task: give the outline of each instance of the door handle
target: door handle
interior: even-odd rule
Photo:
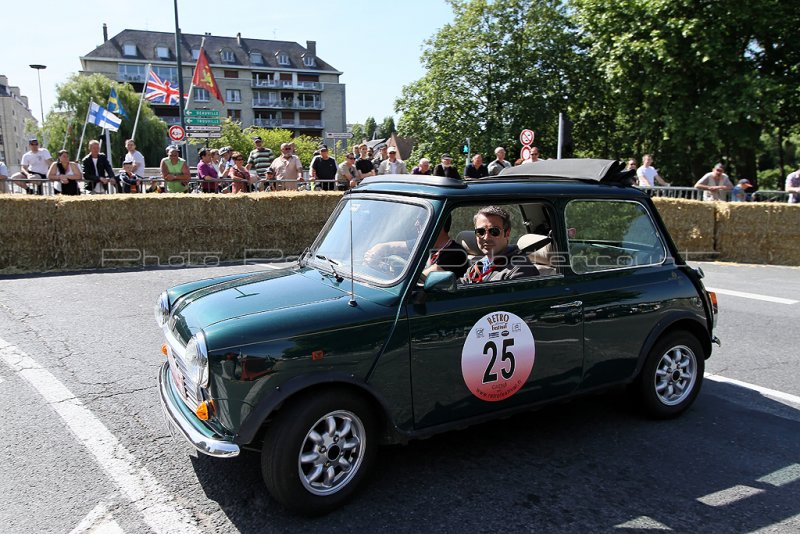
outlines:
[[[550,309],[558,310],[561,309],[577,308],[582,306],[583,305],[582,301],[575,301],[567,303],[556,305],[551,306]]]

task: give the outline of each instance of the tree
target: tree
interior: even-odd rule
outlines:
[[[396,132],[394,118],[390,116],[386,116],[377,131],[377,138],[389,138],[392,134]]]
[[[320,138],[303,135],[293,137],[292,131],[283,129],[274,129],[254,127],[249,127],[243,130],[239,122],[226,118],[222,123],[222,134],[220,138],[210,139],[208,144],[209,148],[220,148],[224,146],[231,146],[234,150],[243,154],[246,158],[254,147],[252,139],[256,137],[261,137],[263,141],[263,146],[271,149],[276,158],[280,156],[280,144],[291,142],[296,146],[296,153],[306,169],[310,164],[313,154],[321,142]]]
[[[366,120],[364,125],[365,135],[368,141],[376,137],[377,126],[376,122],[374,118],[370,116]]]
[[[47,115],[42,129],[48,141],[48,149],[53,155],[62,148],[66,134],[66,147],[72,159],[76,155],[90,100],[106,108],[111,87],[115,87],[120,101],[129,118],[122,118],[122,123],[119,131],[110,133],[111,143],[112,165],[119,166],[126,151],[124,143],[132,133],[136,111],[139,105],[140,93],[136,93],[130,84],[120,84],[101,74],[84,75],[74,74],[63,84],[58,85],[54,108]],[[156,166],[164,156],[164,148],[166,144],[167,126],[156,116],[146,101],[142,107],[136,134],[137,149],[145,156],[145,160],[149,166]],[[88,124],[80,153],[80,157],[87,153],[87,142],[91,139],[104,139],[102,129],[92,124]],[[104,147],[103,151],[107,153],[108,149]]]

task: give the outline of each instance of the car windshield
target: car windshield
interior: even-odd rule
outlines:
[[[335,219],[308,255],[308,260],[317,266],[332,273],[338,277],[350,277],[351,269],[355,277],[374,281],[381,285],[390,285],[401,278],[420,240],[422,231],[426,225],[429,217],[428,209],[420,205],[395,201],[357,198],[351,198],[344,202]]]

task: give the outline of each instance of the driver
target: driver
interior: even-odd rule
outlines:
[[[509,239],[511,231],[511,218],[509,213],[501,207],[495,206],[488,206],[479,210],[474,217],[474,224],[477,243],[479,248],[486,256],[476,259],[465,275],[461,277],[460,282],[466,284],[472,284],[490,281],[507,280],[538,275],[539,271],[529,260],[526,254],[521,251],[516,245],[509,245]]]
[[[443,270],[453,272],[457,278],[464,275],[468,267],[468,258],[466,249],[448,236],[453,218],[449,214],[428,255],[423,273],[424,277],[432,270]],[[367,251],[364,257],[365,263],[374,267],[378,266],[390,256],[395,255],[400,255],[407,259],[415,240],[409,241],[398,241],[376,244]],[[417,231],[421,231],[421,221],[417,221]]]

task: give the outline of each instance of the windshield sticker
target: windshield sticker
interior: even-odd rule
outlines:
[[[463,347],[461,361],[462,375],[467,387],[477,398],[489,402],[501,401],[513,395],[525,384],[533,368],[535,356],[535,343],[533,335],[527,324],[519,317],[511,313],[499,311],[490,313],[484,316],[474,324],[467,337]]]

